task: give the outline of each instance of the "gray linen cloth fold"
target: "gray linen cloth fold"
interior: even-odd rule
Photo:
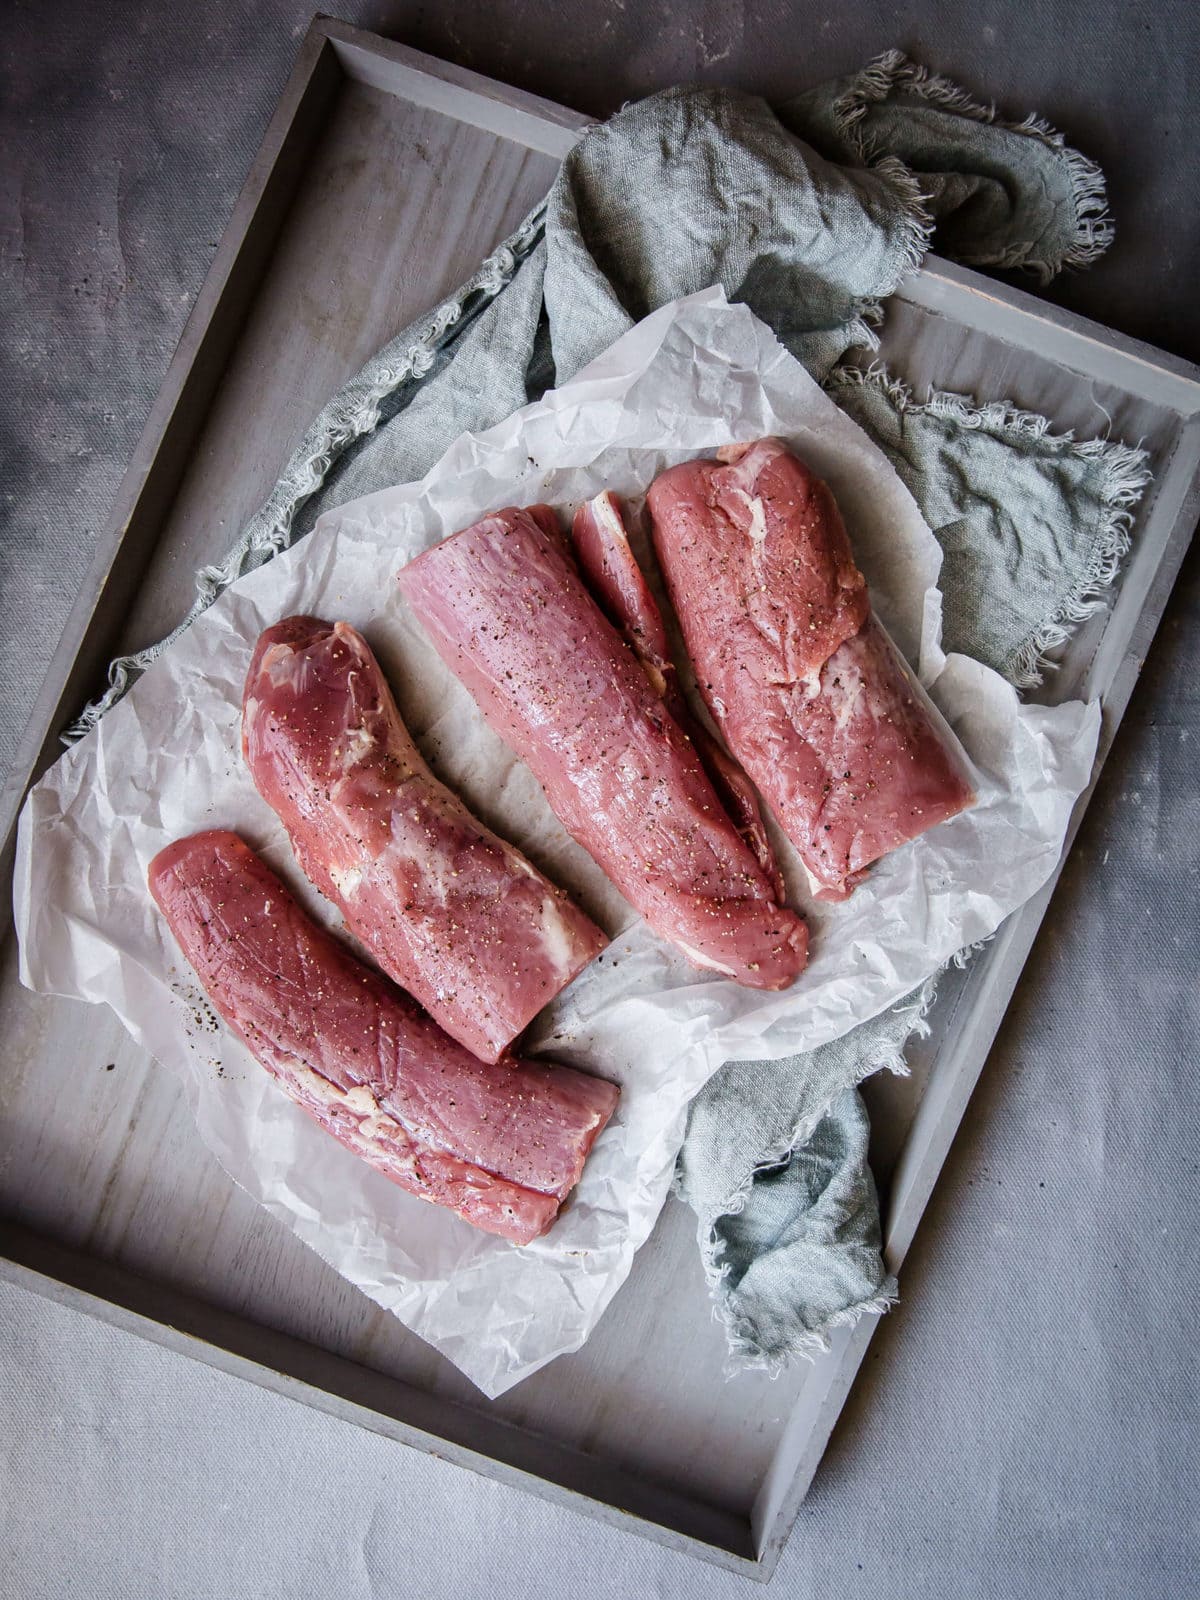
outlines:
[[[231,581],[305,534],[323,511],[366,492],[421,476],[462,431],[484,429],[575,372],[659,303],[715,283],[750,306],[890,455],[945,547],[947,644],[993,664],[1019,685],[1037,681],[1047,651],[1088,608],[1113,572],[1146,471],[1139,453],[1113,443],[1052,438],[1042,420],[1015,413],[994,395],[981,410],[962,397],[936,396],[919,405],[896,378],[843,362],[849,350],[873,348],[883,301],[922,259],[935,226],[942,250],[979,266],[1025,267],[1043,276],[1090,261],[1111,239],[1100,171],[1036,119],[1008,125],[956,89],[891,52],[856,76],[810,90],[778,109],[743,93],[677,88],[636,103],[580,139],[546,200],[460,291],[393,340],[321,412],[266,503],[222,565],[201,572],[191,620]],[[694,1103],[679,1165],[678,1190],[696,1212],[700,1250],[735,1364],[772,1364],[822,1346],[831,1327],[888,1304],[896,1290],[882,1258],[879,1208],[867,1160],[868,1120],[856,1084],[882,1066],[903,1071],[903,1049],[932,997],[933,985],[821,1050],[777,1061],[726,1063]],[[110,689],[73,730],[85,731],[167,641],[113,664]]]

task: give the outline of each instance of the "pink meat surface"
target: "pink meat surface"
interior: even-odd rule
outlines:
[[[412,992],[445,1030],[485,1061],[496,1061],[524,1026],[608,943],[599,928],[517,850],[484,827],[428,769],[403,725],[388,686],[366,641],[350,626],[299,616],[275,624],[260,637],[246,681],[243,709],[243,750],[256,786],[283,821],[300,865],[390,977]]]
[[[581,1173],[591,1147],[615,1108],[619,1093],[613,1085],[567,1068],[517,1061],[487,1067],[446,1034],[406,996],[311,920],[276,876],[235,834],[215,829],[180,840],[157,854],[149,869],[150,890],[213,1006],[296,1104],[348,1148],[405,1190],[453,1211],[478,1228],[524,1244],[546,1232]]]
[[[611,621],[622,631],[640,661],[652,685],[662,697],[671,715],[692,741],[725,811],[767,875],[776,901],[784,903],[784,885],[757,794],[746,773],[687,707],[671,655],[663,616],[630,544],[623,508],[614,493],[605,491],[577,508],[570,536],[588,589]]]
[[[626,636],[644,666],[663,675],[664,682],[657,687],[664,698],[678,698],[665,624],[660,610],[631,546],[622,505],[611,491],[605,491],[576,508],[570,536],[580,569],[588,588],[607,616]]]
[[[549,508],[499,510],[415,559],[398,576],[403,591],[448,666],[461,678],[497,731],[531,767],[555,813],[657,933],[677,944],[692,961],[760,989],[783,989],[803,970],[808,935],[802,919],[775,900],[771,883],[720,804],[695,750],[631,651],[588,594]]]
[[[830,489],[776,439],[766,439],[672,468],[658,477],[648,493],[653,539],[704,698],[734,755],[751,776],[803,860],[818,900],[844,900],[878,858],[968,807],[974,799],[964,761],[929,711],[901,659],[872,615],[867,591]]]

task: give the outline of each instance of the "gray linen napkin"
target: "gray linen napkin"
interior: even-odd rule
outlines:
[[[1053,439],[1041,420],[1016,415],[995,396],[981,411],[959,397],[934,396],[922,407],[889,375],[840,364],[850,349],[873,347],[883,301],[921,260],[936,222],[941,249],[977,265],[1024,266],[1044,276],[1091,260],[1111,239],[1100,172],[1037,120],[1010,125],[893,52],[854,77],[815,88],[774,112],[757,98],[732,92],[675,88],[631,106],[580,139],[546,200],[458,293],[392,340],[325,408],[226,561],[199,574],[197,603],[177,634],[229,583],[308,531],[321,512],[366,492],[421,476],[461,431],[483,429],[572,374],[659,303],[715,283],[750,306],[890,454],[946,549],[947,641],[1027,684],[1036,680],[1044,656],[1112,574],[1145,473],[1139,453],[1114,444]],[[679,1191],[696,1212],[700,1250],[736,1364],[774,1363],[820,1346],[830,1327],[887,1304],[896,1291],[881,1259],[879,1209],[867,1160],[868,1119],[854,1085],[882,1066],[902,1071],[902,1050],[933,994],[930,985],[899,1006],[808,1056],[724,1066],[694,1103],[679,1168]],[[86,732],[165,642],[113,663],[109,691],[72,730]]]

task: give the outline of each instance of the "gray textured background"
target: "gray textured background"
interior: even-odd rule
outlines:
[[[966,1597],[1194,1595],[1200,1558],[1200,1406],[1195,1359],[1200,1171],[1196,896],[1199,888],[1200,551],[1189,559],[1054,907],[903,1276],[904,1303],[880,1330],[775,1582],[776,1593]],[[0,592],[0,767],[5,763],[138,433],[309,19],[306,5],[215,0],[206,5],[13,0],[5,7],[0,134],[0,444],[4,465]],[[20,1595],[720,1595],[758,1591],[141,1347],[21,1295],[0,1299],[0,1591]],[[1185,0],[1148,7],[1119,0],[820,5],[447,0],[447,4],[342,4],[343,17],[595,114],[675,80],[721,81],[779,97],[896,44],[1016,116],[1037,109],[1106,168],[1119,243],[1101,266],[1052,287],[1051,299],[1200,361],[1196,112],[1200,11]]]

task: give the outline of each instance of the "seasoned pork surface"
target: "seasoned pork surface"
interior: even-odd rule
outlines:
[[[968,807],[974,801],[964,761],[933,718],[894,648],[872,615],[865,581],[855,564],[846,531],[829,488],[776,439],[766,439],[672,468],[658,477],[648,493],[653,539],[703,696],[734,755],[757,786],[804,862],[818,899],[844,900],[876,859]]]
[[[286,826],[295,854],[308,877],[341,911],[348,925],[388,975],[416,996],[443,1028],[483,1060],[495,1061],[524,1027],[607,944],[604,934],[514,847],[493,834],[430,772],[404,726],[384,677],[365,640],[351,626],[297,615],[268,628],[259,641],[246,679],[243,707],[243,750],[255,784]]]
[[[213,1006],[294,1101],[339,1141],[404,1189],[454,1212],[481,1229],[523,1244],[546,1232],[578,1179],[591,1146],[617,1105],[616,1087],[568,1068],[509,1060],[488,1067],[442,1031],[415,1003],[311,920],[276,876],[237,835],[216,829],[179,840],[157,854],[149,869],[150,890]]]
[[[754,987],[785,988],[804,967],[808,937],[802,919],[775,900],[773,883],[727,816],[691,741],[638,660],[588,592],[548,507],[500,510],[422,554],[399,574],[401,588],[447,664],[467,686],[494,727],[533,770],[557,816],[658,934],[674,942],[692,961]]]

